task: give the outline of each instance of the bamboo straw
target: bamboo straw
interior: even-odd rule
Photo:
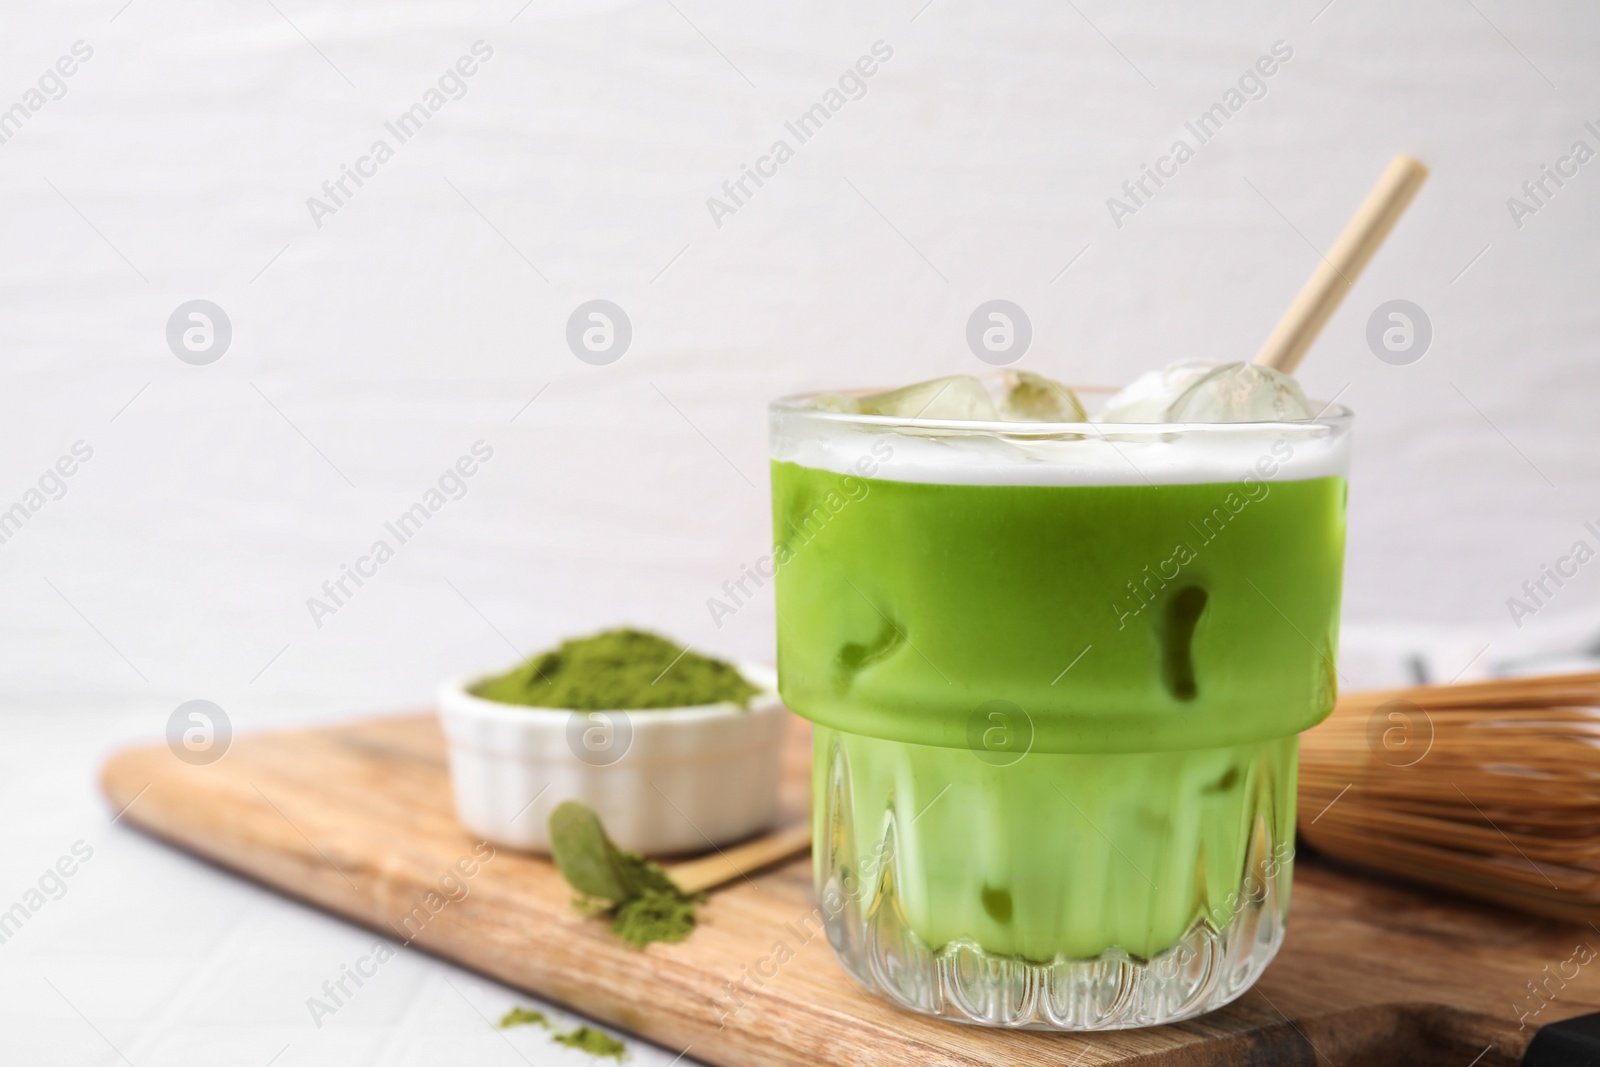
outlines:
[[[1355,694],[1340,700],[1330,719],[1302,737],[1299,810],[1301,834],[1317,849],[1350,862],[1531,913],[1576,921],[1600,921],[1600,673],[1499,680],[1474,684]]]
[[[1428,173],[1426,166],[1406,156],[1395,156],[1336,241],[1254,358],[1254,362],[1292,375],[1308,349],[1421,186]]]

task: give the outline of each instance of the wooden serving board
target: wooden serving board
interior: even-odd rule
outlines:
[[[703,910],[704,925],[683,943],[630,950],[603,923],[574,913],[569,891],[549,861],[498,848],[486,862],[453,816],[443,738],[432,715],[239,737],[224,758],[211,766],[188,766],[161,745],[120,751],[103,769],[103,791],[124,820],[196,854],[372,929],[705,1061],[726,1067],[915,1064],[924,1067],[1068,1065],[1409,1064],[1492,1067],[1516,1064],[1536,1026],[1600,1008],[1600,978],[1586,972],[1551,982],[1581,943],[1600,947],[1600,931],[1529,918],[1366,878],[1301,857],[1285,947],[1257,987],[1229,1007],[1195,1021],[1159,1028],[1084,1035],[989,1030],[936,1021],[894,1008],[861,992],[836,962],[823,938],[801,941],[799,921],[815,908],[808,861],[797,860],[717,891]],[[784,818],[802,819],[807,801],[809,743],[806,724],[796,718],[786,765]],[[795,953],[739,1012],[727,985],[771,960],[780,940]],[[1528,982],[1557,999],[1540,1007]]]

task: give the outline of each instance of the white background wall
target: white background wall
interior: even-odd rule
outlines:
[[[42,1036],[41,1011],[107,1054],[37,981],[58,950],[84,962],[128,934],[129,893],[149,897],[143,922],[169,931],[224,881],[105,826],[91,787],[93,764],[118,740],[156,737],[178,701],[213,699],[243,728],[361,709],[425,705],[436,681],[607,623],[645,623],[717,653],[770,656],[770,597],[714,628],[704,601],[768,542],[764,402],[797,389],[901,382],[979,369],[962,336],[977,303],[1005,296],[1029,311],[1036,340],[1020,366],[1074,381],[1115,383],[1176,357],[1249,358],[1392,153],[1416,154],[1434,176],[1315,348],[1300,376],[1314,396],[1339,395],[1359,416],[1346,601],[1349,622],[1443,622],[1509,640],[1506,598],[1600,519],[1596,337],[1600,162],[1589,164],[1518,230],[1505,200],[1600,122],[1600,9],[1576,1],[1530,7],[1497,0],[1182,3],[737,5],[718,0],[381,2],[102,0],[9,7],[0,15],[0,108],[81,39],[94,56],[0,151],[0,508],[14,502],[78,439],[95,456],[0,552],[0,789],[11,805],[0,907],[77,836],[106,835],[103,900],[86,887],[0,954],[0,1004],[22,1004],[0,1033]],[[304,603],[478,439],[495,455],[455,501],[320,630]],[[468,88],[319,229],[305,203],[479,39],[495,50]],[[754,199],[718,228],[704,203],[880,39],[894,58]],[[1150,204],[1116,228],[1105,203],[1281,39],[1294,57]],[[613,366],[586,366],[563,343],[568,313],[594,296],[618,301],[633,319],[633,347]],[[1432,317],[1434,347],[1411,367],[1380,363],[1362,336],[1371,309],[1391,298],[1413,299]],[[184,365],[165,346],[165,320],[182,300],[218,302],[234,323],[231,349],[210,367]],[[119,1010],[109,989],[79,992],[85,1011],[156,1063],[183,1057]],[[248,1012],[216,1047],[262,1063],[277,1045]],[[1598,564],[1562,591],[1549,613],[1595,605]],[[285,1027],[307,1029],[296,996],[284,994]]]

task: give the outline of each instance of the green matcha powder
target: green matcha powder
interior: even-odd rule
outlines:
[[[662,709],[728,703],[744,706],[759,691],[729,663],[701,656],[652,633],[623,628],[565,642],[556,649],[536,655],[508,673],[480,682],[470,690],[477,697],[512,705],[585,711]],[[574,801],[558,806],[550,821],[552,852],[560,870],[579,895],[578,906],[589,913],[611,916],[613,933],[637,949],[653,942],[680,942],[695,928],[697,895],[684,893],[658,865],[614,846],[592,810]]]
[[[697,895],[683,892],[660,866],[632,853],[621,850],[611,841],[594,811],[578,801],[565,801],[553,811],[549,821],[552,855],[563,877],[580,895],[576,903],[582,911],[612,915],[612,932],[637,950],[652,942],[675,942],[683,940],[695,928]]]
[[[544,1013],[516,1007],[506,1013],[499,1021],[498,1026],[502,1029],[525,1025],[536,1025],[551,1033],[551,1039],[558,1044],[579,1049],[593,1056],[616,1059],[620,1064],[625,1058],[628,1051],[622,1042],[599,1030],[586,1026],[580,1026],[573,1030],[565,1033],[557,1031]]]
[[[510,672],[480,682],[470,690],[477,697],[506,704],[585,711],[612,710],[642,710],[697,706],[727,702],[743,706],[759,691],[729,663],[698,655],[655,634],[623,628],[563,642],[558,648],[534,656]]]

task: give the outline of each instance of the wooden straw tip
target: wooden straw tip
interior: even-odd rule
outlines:
[[[1429,176],[1430,170],[1425,164],[1413,157],[1406,155],[1400,154],[1395,156],[1391,163],[1391,167],[1402,168],[1419,181]]]

